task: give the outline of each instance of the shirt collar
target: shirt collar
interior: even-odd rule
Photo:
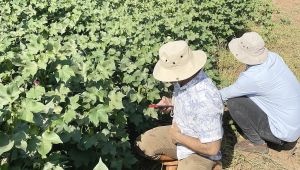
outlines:
[[[206,76],[203,70],[201,70],[194,78],[187,83],[181,87],[180,86],[178,82],[175,84],[175,88],[179,90],[184,90],[196,84],[202,80],[206,78]]]

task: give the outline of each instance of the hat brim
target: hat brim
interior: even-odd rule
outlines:
[[[206,53],[200,50],[196,50],[198,51],[192,51],[192,55],[193,54],[190,60],[184,65],[173,68],[167,69],[161,66],[161,61],[158,61],[155,66],[154,69],[153,74],[154,78],[160,81],[167,82],[174,82],[184,80],[189,78],[199,71],[205,64],[207,59]]]
[[[248,53],[243,49],[241,48],[240,43],[240,38],[236,38],[236,39],[231,40],[228,45],[229,49],[236,59],[241,62],[245,64],[251,65],[255,65],[263,63],[266,59],[268,55],[268,50],[269,49],[265,48],[263,53],[255,56]]]

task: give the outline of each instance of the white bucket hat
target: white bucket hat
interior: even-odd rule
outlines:
[[[269,49],[265,48],[265,43],[261,36],[258,33],[254,32],[250,32],[243,34],[243,36],[242,37],[231,40],[229,44],[229,48],[231,52],[235,57],[238,60],[243,63],[250,65],[255,65],[263,63],[266,59],[268,55],[268,50]]]
[[[196,73],[205,65],[207,58],[206,54],[202,50],[192,51],[188,45],[185,41],[174,41],[164,44],[159,50],[159,60],[156,64],[153,73],[154,78],[161,81],[166,82],[172,82],[184,80],[192,76]]]

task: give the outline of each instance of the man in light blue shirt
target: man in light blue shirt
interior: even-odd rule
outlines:
[[[232,117],[241,128],[248,140],[237,143],[234,149],[252,152],[268,153],[266,141],[281,145],[287,142],[294,142],[299,138],[300,134],[300,85],[296,77],[284,62],[282,58],[277,54],[269,51],[265,48],[265,44],[260,35],[254,32],[250,32],[245,34],[240,38],[234,39],[229,44],[229,49],[239,61],[247,65],[246,71],[242,72],[236,82],[228,87],[221,89],[220,92],[224,101],[227,101],[227,106]]]

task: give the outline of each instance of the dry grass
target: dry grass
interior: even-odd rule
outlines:
[[[219,57],[218,64],[220,76],[221,84],[220,82],[220,87],[225,87],[233,83],[237,78],[240,72],[241,72],[245,69],[245,65],[237,61],[230,52],[226,50],[223,50],[219,52]]]
[[[227,168],[229,170],[242,170],[247,169],[272,170],[284,170],[286,169],[283,165],[276,161],[275,161],[268,155],[251,154],[247,153],[237,153],[237,151],[234,155],[235,158],[233,162],[231,167]]]

